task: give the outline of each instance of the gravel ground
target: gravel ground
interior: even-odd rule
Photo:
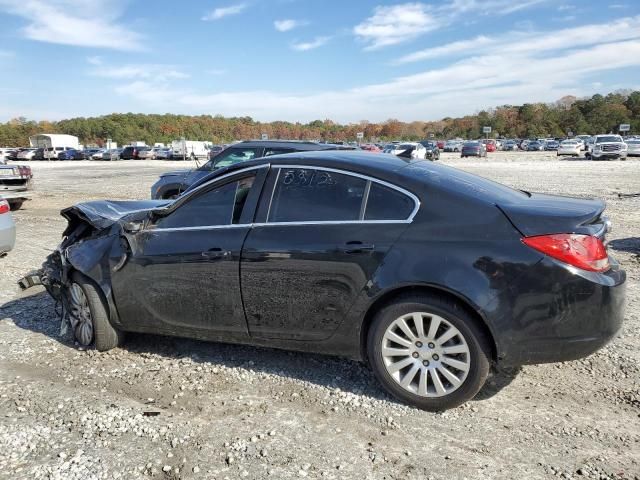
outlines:
[[[38,267],[48,252],[56,246],[65,223],[58,213],[64,206],[90,199],[148,198],[150,186],[161,172],[185,166],[179,162],[142,161],[109,163],[86,162],[32,163],[35,175],[35,196],[15,217],[18,228],[17,248],[0,263],[0,478],[58,479],[137,478],[277,478],[429,479],[452,478],[484,479],[545,478],[640,479],[640,198],[618,199],[617,193],[640,193],[640,161],[612,162],[558,161],[553,153],[499,153],[482,160],[459,159],[453,154],[443,154],[442,162],[526,190],[604,198],[614,225],[610,248],[628,272],[628,306],[623,334],[604,349],[584,360],[494,373],[476,399],[454,410],[433,414],[406,407],[385,395],[367,368],[355,362],[323,356],[151,336],[130,336],[124,347],[104,354],[78,348],[67,336],[61,335],[53,301],[39,288],[20,294],[14,283],[23,274]]]

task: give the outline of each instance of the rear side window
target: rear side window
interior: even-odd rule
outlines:
[[[255,176],[251,176],[232,182],[223,185],[190,199],[166,217],[159,220],[156,224],[157,228],[182,228],[191,227],[222,226],[238,223],[246,200],[253,183]]]
[[[358,221],[360,217],[367,181],[361,178],[338,173],[312,169],[293,169],[280,169],[273,195],[268,217],[268,222],[347,221]]]
[[[364,220],[405,220],[409,218],[415,206],[414,200],[403,193],[396,190],[374,182],[372,182],[367,201]]]

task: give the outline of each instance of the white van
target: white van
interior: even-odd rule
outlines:
[[[208,156],[208,148],[209,142],[184,140],[174,140],[171,145],[172,154],[174,160],[185,159],[206,159]]]

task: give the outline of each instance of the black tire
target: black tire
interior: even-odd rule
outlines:
[[[165,193],[163,197],[161,198],[166,199],[170,199],[168,200],[176,199],[180,194],[179,192],[171,191],[172,192]]]
[[[15,201],[9,201],[10,209],[13,211],[19,210],[23,205],[24,201],[22,200],[19,200]]]
[[[87,299],[92,316],[94,332],[94,344],[97,351],[106,351],[118,347],[123,342],[123,333],[112,326],[109,320],[109,315],[106,301],[102,294],[92,281],[79,272],[75,271],[72,275],[72,281],[78,284],[82,289]]]
[[[491,351],[489,340],[477,324],[475,319],[458,303],[447,298],[432,294],[412,294],[400,297],[393,302],[385,306],[375,315],[367,336],[367,357],[376,377],[386,390],[401,401],[426,411],[440,411],[456,407],[473,398],[480,390],[484,384],[490,371]],[[450,393],[439,397],[425,397],[409,391],[400,386],[387,371],[382,354],[383,337],[388,327],[398,318],[413,312],[426,312],[440,316],[458,329],[464,338],[469,348],[469,370],[461,385]]]

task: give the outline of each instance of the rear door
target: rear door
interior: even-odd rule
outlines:
[[[266,166],[235,173],[198,188],[181,200],[173,212],[154,221],[152,225],[136,234],[129,241],[131,248],[130,257],[122,270],[113,275],[112,283],[121,319],[130,323],[125,326],[132,330],[155,330],[178,334],[188,329],[241,334],[247,335],[247,331],[240,289],[239,264],[242,245],[249,230],[259,195],[267,170]]]
[[[328,338],[340,324],[356,298],[372,277],[392,245],[410,222],[417,209],[418,201],[415,196],[394,186],[349,172],[317,167],[280,166],[272,168],[262,195],[256,223],[248,235],[242,251],[240,273],[245,311],[250,333],[253,337],[316,340]]]

